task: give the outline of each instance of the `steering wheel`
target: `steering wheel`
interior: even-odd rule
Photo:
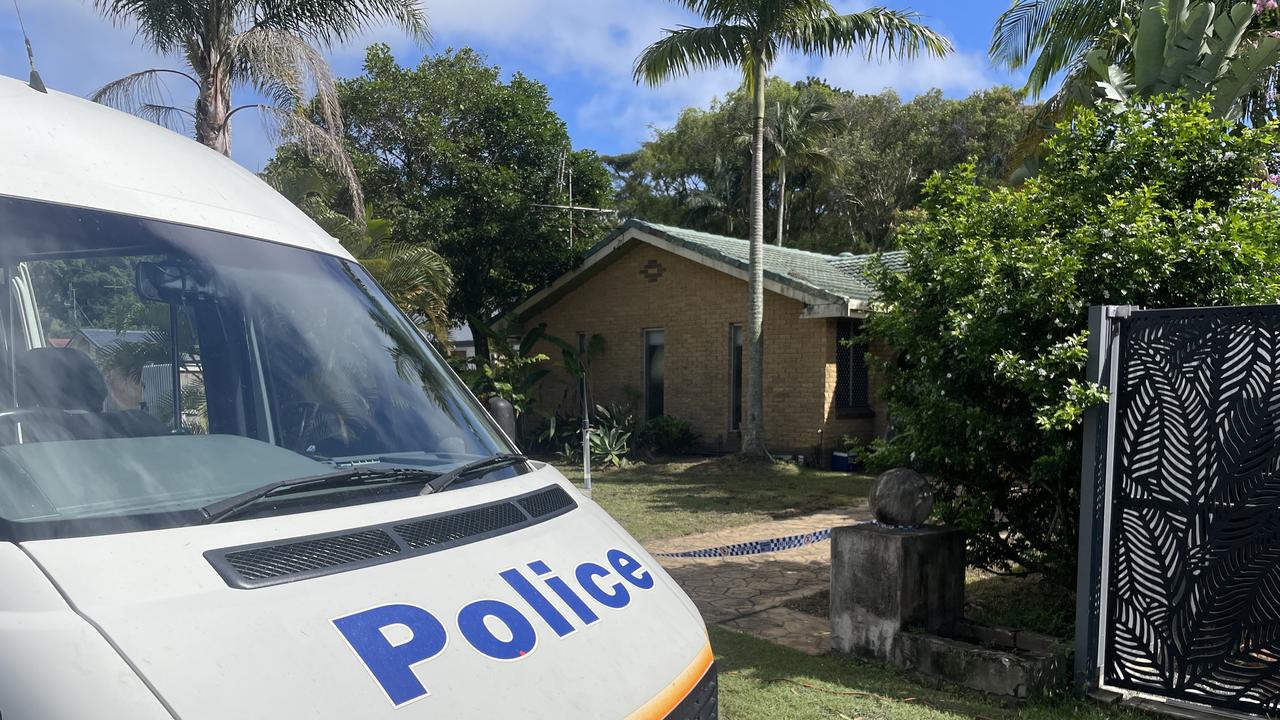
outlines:
[[[367,428],[367,422],[359,417],[352,417],[325,403],[309,401],[296,401],[282,404],[280,415],[282,419],[283,445],[302,453],[326,455],[331,454],[319,450],[325,443],[346,445],[362,435]]]
[[[12,431],[12,441],[4,444],[20,444],[33,441],[25,437],[18,437],[18,426],[24,423],[30,423],[39,426],[40,432],[34,433],[37,442],[75,439],[75,435],[66,427],[65,419],[82,416],[86,413],[56,408],[30,407],[28,408],[16,408],[0,411],[0,426]]]

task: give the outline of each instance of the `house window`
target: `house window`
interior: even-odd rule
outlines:
[[[664,415],[665,347],[665,332],[661,329],[644,331],[644,380],[645,416],[646,420]]]
[[[870,411],[870,401],[868,368],[866,360],[866,349],[860,333],[861,323],[853,320],[839,320],[837,327],[837,347],[836,351],[837,373],[835,396],[836,410],[853,413],[864,413]]]
[[[729,427],[730,431],[738,431],[741,423],[742,413],[743,328],[741,324],[732,324],[729,329],[730,381],[729,395],[730,393]]]

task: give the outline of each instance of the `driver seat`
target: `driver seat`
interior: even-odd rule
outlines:
[[[15,369],[17,384],[16,400],[19,408],[44,408],[68,412],[60,422],[38,420],[24,424],[23,442],[71,439],[81,440],[162,435],[169,433],[164,424],[147,413],[139,411],[103,412],[109,392],[105,378],[91,358],[81,351],[73,348],[42,347],[30,349],[17,358]]]

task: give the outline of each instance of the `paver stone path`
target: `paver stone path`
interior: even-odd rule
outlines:
[[[824,619],[784,607],[785,603],[828,589],[830,580],[830,541],[824,541],[789,550],[737,557],[683,558],[663,557],[659,554],[721,547],[745,542],[797,535],[871,520],[872,515],[865,506],[834,509],[821,513],[645,543],[647,548],[683,588],[700,610],[706,621],[741,631],[815,655],[827,652],[830,647],[829,623]]]

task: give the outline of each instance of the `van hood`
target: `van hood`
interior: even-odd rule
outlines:
[[[557,718],[664,718],[712,664],[705,628],[694,606],[660,566],[599,507],[579,493],[548,465],[519,477],[433,495],[301,514],[147,532],[26,542],[23,547],[83,617],[95,624],[179,718]],[[229,563],[262,557],[225,552],[229,549],[273,547],[301,539],[375,527],[405,527],[406,522],[481,506],[492,507],[552,486],[561,486],[576,505],[530,519],[512,531],[471,535],[453,525],[451,540],[435,552],[405,552],[338,571],[314,567],[333,558],[313,546],[296,546],[311,569],[298,574],[298,565]],[[295,573],[279,583],[259,576],[282,569]]]

